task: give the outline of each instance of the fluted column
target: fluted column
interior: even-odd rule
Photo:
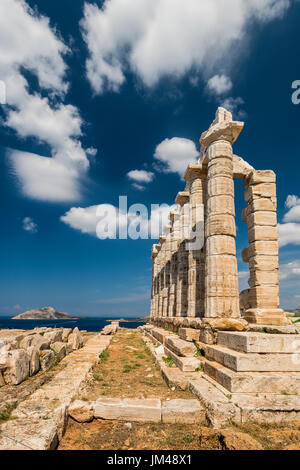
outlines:
[[[189,251],[188,258],[188,308],[187,317],[203,317],[205,308],[205,263],[204,240],[204,204],[206,192],[206,180],[207,172],[200,164],[194,165],[190,164],[185,175],[185,180],[189,183],[190,197],[190,209],[192,236],[195,237],[188,245]]]
[[[164,228],[165,240],[164,244],[165,248],[165,264],[164,283],[165,281],[164,293],[163,316],[167,318],[169,311],[169,307],[170,285],[170,268],[171,246],[171,226],[168,226]]]
[[[157,259],[158,251],[156,243],[152,248],[152,278],[151,299],[151,304],[150,317],[154,319],[157,315],[157,305],[156,301],[157,291]]]
[[[188,297],[187,293],[188,289],[188,252],[186,246],[189,236],[189,214],[190,210],[189,205],[189,191],[179,192],[175,201],[180,207],[180,240],[178,248],[177,257],[178,262],[177,265],[177,276],[176,299],[176,316],[181,317],[186,317],[188,309]]]
[[[206,273],[205,296],[205,317],[212,318],[224,317],[233,318],[240,318],[238,276],[235,239],[236,234],[233,171],[233,157],[232,144],[237,138],[243,127],[244,123],[232,121],[232,115],[222,108],[219,108],[216,114],[216,118],[209,130],[202,135],[200,142],[205,149],[204,160],[208,167],[207,207],[206,228]]]
[[[160,275],[159,273],[160,281],[160,285],[159,306],[159,317],[163,317],[164,312],[165,292],[165,254],[166,256],[165,247],[165,242],[166,238],[162,235],[159,239],[161,247],[160,256]]]
[[[170,213],[171,233],[170,272],[170,281],[169,298],[168,317],[176,317],[176,296],[177,284],[178,262],[178,248],[180,240],[180,213],[177,211],[173,211]]]

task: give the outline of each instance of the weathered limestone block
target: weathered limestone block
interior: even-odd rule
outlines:
[[[235,293],[238,288],[238,276],[234,277],[228,273],[228,277],[222,273],[220,273],[216,276],[212,275],[206,275],[206,288],[209,289],[210,296],[215,297],[234,297]]]
[[[78,328],[76,327],[70,335],[69,334],[68,341],[71,345],[72,343],[73,350],[80,349],[83,345],[83,341]],[[107,325],[110,326],[112,325]]]
[[[215,235],[236,237],[236,231],[235,218],[232,216],[227,214],[225,215],[218,214],[216,215],[215,214],[207,216],[206,234],[207,238]]]
[[[204,418],[205,413],[203,409],[198,400],[194,399],[190,400],[177,399],[173,400],[162,402],[162,423],[176,423],[193,424],[201,422]]]
[[[256,225],[261,226],[277,226],[277,216],[276,212],[266,211],[258,211],[253,213],[252,213],[247,217],[248,227],[251,228]]]
[[[206,312],[210,312],[210,318],[222,317],[229,318],[240,318],[239,297],[240,296],[236,297],[224,297],[226,296],[218,297],[213,296],[209,298],[207,295],[206,302]]]
[[[194,344],[190,342],[188,342],[177,337],[167,337],[165,341],[165,345],[166,345],[168,349],[172,350],[176,355],[186,357],[194,356],[196,354],[197,350]]]
[[[69,335],[72,333],[72,328],[63,328],[62,337],[62,341],[67,342],[68,340]]]
[[[68,409],[68,413],[70,417],[74,419],[76,421],[81,423],[88,422],[92,421],[94,417],[94,410],[93,403],[87,402],[80,400],[75,400],[75,401],[71,403]]]
[[[252,257],[249,262],[249,267],[250,271],[254,270],[269,271],[275,271],[279,269],[279,266],[278,255],[276,255],[270,256],[272,255],[265,256],[261,255],[257,255],[253,257]]]
[[[283,326],[292,324],[288,318],[287,318],[284,311],[278,308],[252,308],[244,312],[244,318],[250,323],[262,325],[272,325]]]
[[[208,179],[207,189],[207,193],[209,198],[215,196],[232,196],[234,193],[234,183],[232,178],[218,176],[211,179]]]
[[[113,420],[145,422],[161,422],[161,403],[159,399],[144,399],[140,400],[136,399],[105,398],[101,397],[94,404],[94,418]]]
[[[212,213],[217,214],[228,214],[234,216],[235,216],[235,208],[234,199],[233,195],[223,195],[222,199],[218,196],[216,196],[210,197],[207,203],[207,212],[208,214]]]
[[[236,318],[219,318],[215,319],[211,318],[204,318],[202,321],[203,328],[207,328],[208,326],[213,329],[211,330],[220,331],[246,331],[248,328],[248,322],[241,318],[234,319]]]
[[[250,242],[251,243],[257,241],[278,241],[278,231],[277,227],[267,226],[255,226],[248,230],[249,243]]]
[[[49,339],[50,341],[50,343],[61,342],[62,340],[62,330],[60,329],[54,331],[45,333],[44,336],[45,339]]]
[[[249,258],[259,255],[268,256],[277,256],[278,258],[278,249],[279,249],[277,241],[256,241],[252,243],[251,243],[248,249],[249,249]]]
[[[256,170],[251,173],[247,179],[247,183],[251,185],[253,185],[265,183],[276,183],[276,174],[271,170]]]
[[[263,198],[253,199],[249,206],[248,205],[249,214],[258,211],[276,211],[277,209],[277,198],[275,197],[271,197],[269,198]]]
[[[236,256],[236,246],[234,238],[222,235],[216,235],[214,236],[210,236],[207,240],[207,249],[211,255],[219,255],[217,254]]]
[[[6,368],[3,372],[3,376],[6,384],[18,385],[26,379],[29,375],[29,357],[27,353],[24,349],[17,349],[19,350],[14,350],[6,352]]]
[[[245,192],[245,198],[246,202],[250,203],[253,199],[258,198],[275,198],[276,196],[276,185],[271,183],[262,183],[260,184],[248,186]]]
[[[209,344],[212,345],[217,343],[217,332],[212,330],[210,327],[208,328],[202,328],[200,331],[200,342],[205,344]]]
[[[66,346],[64,342],[56,342],[51,344],[51,348],[54,352],[59,361],[63,359],[66,355]]]
[[[38,347],[33,346],[29,346],[31,347],[27,348],[27,352],[29,357],[30,362],[30,366],[29,375],[32,376],[37,373],[40,369],[40,364],[39,351]]]
[[[180,338],[186,341],[190,341],[191,342],[195,341],[199,341],[200,337],[200,330],[195,329],[191,328],[180,328],[179,330],[179,334]]]
[[[218,332],[218,344],[227,348],[246,353],[260,353],[265,354],[270,353],[275,354],[282,353],[291,354],[295,353],[295,342],[299,341],[299,336],[291,334],[269,334],[249,332]]]
[[[248,282],[250,287],[252,288],[258,286],[271,285],[272,286],[278,285],[278,271],[261,271],[257,270],[255,271],[251,271],[250,273],[250,277]]]
[[[257,286],[251,289],[249,295],[249,301],[251,304],[252,308],[258,308],[273,309],[279,308],[279,286],[270,286],[266,285],[264,286]]]
[[[40,353],[40,359],[41,369],[44,371],[46,371],[53,367],[55,363],[55,355],[53,351],[51,350],[42,350]]]
[[[245,289],[247,290],[243,290],[240,294],[240,308],[241,312],[243,312],[251,308],[251,303],[250,305],[249,297],[250,289]]]
[[[249,247],[245,247],[242,251],[242,259],[245,263],[249,263],[250,257],[250,249]]]
[[[193,372],[197,370],[200,366],[201,364],[200,360],[195,357],[183,357],[179,356],[165,346],[164,348],[165,354],[167,357],[171,357],[173,360],[176,366],[183,372]]]

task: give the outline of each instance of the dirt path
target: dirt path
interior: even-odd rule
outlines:
[[[120,329],[114,337],[107,351],[105,351],[102,357],[102,361],[94,367],[89,379],[81,391],[81,398],[85,398],[92,401],[102,396],[129,398],[151,398],[172,399],[179,398],[186,399],[195,398],[189,391],[170,390],[162,378],[159,369],[155,364],[154,360],[149,350],[143,341],[140,330]]]

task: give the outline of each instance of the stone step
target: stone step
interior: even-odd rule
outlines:
[[[162,402],[162,423],[172,423],[191,424],[203,422],[205,418],[205,412],[203,408],[200,404],[199,400],[195,399],[176,399]]]
[[[242,332],[218,332],[218,345],[226,347],[233,350],[248,353],[285,353],[289,354],[298,353],[300,346],[300,340],[299,335],[287,334],[272,334],[264,333]]]
[[[111,420],[131,421],[140,422],[155,422],[157,423],[161,421],[161,401],[158,399],[131,399],[111,398],[101,397],[94,403],[94,417],[102,419]]]
[[[294,372],[235,372],[216,362],[206,361],[204,364],[204,372],[231,393],[253,393],[288,394],[297,395],[300,391],[300,372]]]
[[[217,345],[211,346],[207,345],[205,348],[205,355],[207,359],[221,364],[237,372],[286,372],[290,371],[295,372],[300,372],[300,361],[292,354],[269,354],[247,353],[236,351]]]
[[[201,365],[201,361],[195,357],[181,357],[177,355],[172,351],[165,346],[164,348],[165,354],[167,357],[171,357],[175,364],[181,371],[186,372],[193,372],[197,371],[200,367]]]
[[[178,332],[179,333],[179,337],[183,340],[192,342],[195,341],[199,341],[200,337],[200,330],[195,329],[191,328],[180,328]]]
[[[169,337],[173,337],[177,338],[177,336],[170,332],[163,329],[157,328],[153,328],[151,332],[152,336],[162,344],[165,344],[166,339]]]
[[[170,337],[166,337],[165,340],[165,344],[167,348],[174,352],[177,356],[188,357],[192,357],[197,353],[197,349],[196,346],[192,343],[181,339],[176,336],[172,336]]]

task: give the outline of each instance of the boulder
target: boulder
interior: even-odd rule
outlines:
[[[38,348],[34,346],[30,346],[27,350],[28,356],[29,356],[30,366],[29,375],[31,376],[37,373],[40,369],[40,363],[39,350]]]
[[[89,422],[93,420],[94,415],[94,411],[93,404],[91,403],[80,400],[77,400],[70,404],[68,411],[69,412],[69,416],[75,420],[76,421],[81,423],[85,422]]]
[[[34,347],[38,349],[39,350],[49,349],[50,344],[50,340],[46,338],[39,334],[35,334],[37,335],[33,335],[27,336],[20,341],[20,348],[27,349],[30,347]]]
[[[41,369],[44,371],[46,371],[53,367],[55,363],[55,355],[53,351],[51,350],[44,350],[40,352],[40,359]]]
[[[83,340],[78,328],[76,326],[73,331],[69,336],[68,339],[68,344],[69,342],[72,346],[72,349],[75,350],[80,349],[83,345]]]
[[[51,348],[54,352],[59,361],[63,359],[66,355],[66,346],[64,342],[56,342],[51,344]]]
[[[16,350],[8,351],[6,358],[6,367],[3,372],[3,376],[6,384],[18,385],[22,382],[29,376],[30,362],[29,356],[24,349],[18,349]]]
[[[209,327],[213,329],[211,330],[224,331],[247,331],[248,329],[248,323],[247,321],[243,319],[227,318],[223,317],[225,318],[206,318],[202,320],[203,327]]]
[[[55,331],[45,333],[44,338],[49,339],[51,343],[51,344],[57,342],[61,342],[62,340],[62,335],[63,331],[60,329],[56,329],[58,330],[53,330]]]
[[[115,334],[118,328],[117,324],[113,324],[113,323],[111,324],[106,326],[102,329],[101,334],[104,335],[111,335]]]
[[[62,337],[62,341],[67,342],[68,340],[69,335],[72,333],[72,328],[63,328]]]

